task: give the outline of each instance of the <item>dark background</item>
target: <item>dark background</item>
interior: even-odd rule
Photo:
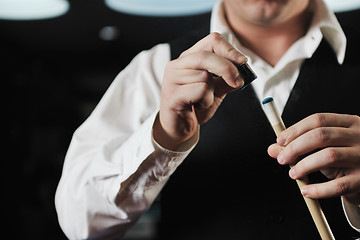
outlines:
[[[5,112],[2,116],[6,119],[4,127],[5,131],[5,142],[2,172],[3,179],[2,184],[3,219],[6,223],[4,231],[14,239],[66,239],[58,224],[54,203],[54,195],[61,174],[64,157],[73,132],[88,116],[118,72],[141,50],[147,49],[160,42],[166,42],[196,27],[209,18],[208,14],[183,17],[144,17],[122,14],[107,8],[101,0],[70,0],[70,11],[64,15],[54,19],[30,21],[8,21],[0,20],[0,52],[1,60],[0,75],[4,88],[2,105]],[[118,37],[111,41],[104,41],[99,36],[99,31],[106,26],[115,26],[118,30]]]
[[[2,101],[5,135],[5,144],[2,165],[2,185],[3,219],[6,223],[4,230],[13,239],[66,239],[58,224],[54,204],[54,195],[61,174],[64,157],[73,132],[89,115],[113,79],[139,51],[150,48],[157,43],[170,41],[209,20],[209,14],[181,17],[143,17],[123,14],[110,10],[99,0],[70,0],[70,11],[63,16],[54,19],[31,21],[8,21],[0,20],[0,51],[1,61],[0,74],[2,82],[5,86]],[[99,36],[99,31],[106,26],[114,26],[120,32],[115,40],[103,41]],[[359,22],[359,10],[347,16],[348,20]]]

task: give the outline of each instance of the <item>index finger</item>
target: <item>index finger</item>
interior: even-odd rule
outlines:
[[[236,64],[241,64],[245,62],[247,62],[247,58],[241,53],[234,48],[221,34],[214,32],[197,42],[197,43],[187,50],[180,55],[180,58],[197,51],[209,51],[214,53],[227,59]]]
[[[313,129],[321,127],[343,127],[347,128],[351,127],[354,123],[356,116],[348,115],[344,114],[324,113],[318,113],[307,117],[283,131],[277,139],[277,143],[282,146],[286,146],[292,141],[303,134]]]

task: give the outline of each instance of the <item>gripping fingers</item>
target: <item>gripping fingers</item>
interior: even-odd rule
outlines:
[[[185,100],[190,104],[188,105],[193,105],[197,108],[202,109],[206,109],[210,108],[213,104],[214,103],[214,99],[213,88],[211,84],[204,82],[199,82],[201,83],[196,83],[192,84],[192,86],[188,85],[184,85],[182,91],[189,93],[186,95],[187,99]]]
[[[302,120],[290,127],[283,131],[277,140],[277,143],[283,146],[287,145],[292,141],[301,135],[313,129],[325,127],[338,127],[349,128],[353,126],[360,125],[360,120],[359,116],[342,114],[324,113],[317,113],[319,114],[314,114]]]
[[[247,58],[233,47],[221,34],[214,32],[202,39],[198,42],[192,47],[180,55],[180,58],[197,51],[207,51],[212,52],[229,60],[234,63],[239,64],[240,64],[247,61]]]
[[[238,70],[234,64],[230,61],[218,55],[208,51],[198,51],[189,54],[182,58],[177,60],[177,69],[185,69],[202,70],[216,75],[222,78],[226,83],[228,85],[234,88],[238,88],[242,86],[244,82]],[[189,82],[185,81],[186,82],[177,82],[180,84],[186,84]]]
[[[359,170],[357,170],[357,173],[354,172],[351,174],[343,176],[327,182],[316,184],[312,184],[304,186],[301,190],[302,194],[307,197],[316,199],[321,198],[328,198],[349,195],[355,193],[360,193],[360,185],[358,184],[360,181],[360,177]]]
[[[355,148],[345,147],[329,147],[321,150],[308,156],[301,160],[290,170],[289,175],[294,179],[298,179],[303,177],[312,172],[329,168],[333,170],[340,168],[353,168],[359,166],[360,162],[359,149]],[[331,175],[327,175],[327,177],[331,177]]]
[[[334,146],[340,147],[345,146],[350,146],[354,145],[354,140],[357,137],[353,130],[347,128],[331,127],[322,127],[313,129],[303,134],[295,139],[287,145],[279,156],[278,159],[280,164],[287,164],[292,163],[302,156],[318,149]],[[337,160],[336,152],[332,151],[332,148],[326,153],[330,156],[326,156],[332,160]]]

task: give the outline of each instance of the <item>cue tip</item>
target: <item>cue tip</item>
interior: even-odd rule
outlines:
[[[269,103],[273,101],[273,98],[272,97],[269,97],[265,98],[262,102],[263,105]]]

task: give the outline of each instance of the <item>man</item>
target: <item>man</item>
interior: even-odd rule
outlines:
[[[63,173],[56,196],[56,203],[60,224],[69,238],[80,239],[89,237],[107,239],[122,236],[151,204],[161,191],[162,218],[159,237],[166,239],[316,239],[320,237],[293,180],[320,170],[330,179],[324,179],[321,174],[315,174],[312,180],[323,182],[306,186],[300,193],[311,198],[327,198],[321,203],[336,238],[352,237],[360,227],[360,112],[353,104],[356,98],[359,61],[353,52],[357,51],[353,33],[348,39],[350,49],[345,57],[346,38],[335,17],[320,0],[306,1],[225,0],[215,5],[212,15],[210,35],[207,27],[190,37],[168,44],[162,44],[138,55],[128,67],[120,73],[90,117],[75,133],[65,161]],[[273,96],[289,128],[273,144],[275,137],[260,108],[259,100],[269,95]],[[235,66],[247,61],[259,77],[250,86],[240,91],[244,81]],[[266,149],[270,145],[267,152],[282,165],[267,159]],[[291,171],[285,166],[300,160]]]

